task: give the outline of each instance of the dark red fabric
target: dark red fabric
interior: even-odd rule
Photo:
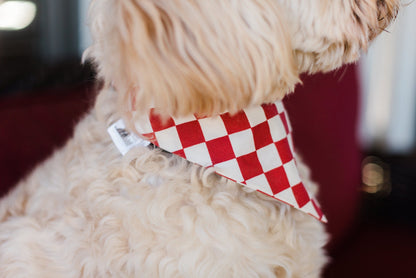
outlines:
[[[334,72],[302,77],[303,85],[299,86],[296,91],[285,99],[285,105],[289,115],[293,129],[293,139],[298,152],[311,169],[313,179],[319,183],[320,189],[319,199],[324,213],[328,219],[327,229],[331,235],[331,242],[328,248],[331,250],[347,236],[356,219],[359,206],[360,166],[361,156],[357,140],[358,90],[358,85],[355,66],[349,66]]]
[[[43,160],[53,152],[53,150],[63,145],[66,140],[70,137],[73,131],[73,127],[84,112],[90,107],[95,94],[91,86],[85,87],[45,92],[34,94],[8,97],[0,99],[0,196],[2,196],[16,183],[26,175],[35,165]]]
[[[375,224],[367,223],[348,239],[341,249],[336,251],[331,262],[326,269],[324,276],[326,278],[397,278],[412,278],[416,277],[415,263],[416,233],[416,229],[398,225]]]

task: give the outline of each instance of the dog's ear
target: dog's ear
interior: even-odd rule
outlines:
[[[95,60],[100,74],[106,82],[113,82],[121,95],[123,107],[134,97],[136,110],[146,111],[153,106],[168,114],[176,116],[194,113],[209,115],[226,111],[235,112],[247,106],[276,100],[292,90],[299,80],[290,38],[282,22],[282,13],[277,0],[254,1],[250,0],[168,0],[100,0],[92,2],[91,13],[94,44],[87,54]]]
[[[306,1],[302,0],[278,0],[282,8],[286,11],[288,23],[288,27],[290,30],[293,48],[296,54],[297,65],[300,72],[314,73],[320,71],[331,71],[347,63],[351,63],[357,61],[363,50],[367,49],[369,42],[377,35],[386,28],[396,15],[400,4],[400,0],[310,0]]]

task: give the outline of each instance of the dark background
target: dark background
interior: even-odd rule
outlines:
[[[37,14],[33,23],[24,30],[12,31],[0,31],[0,95],[12,94],[18,92],[29,91],[54,86],[62,86],[75,84],[92,78],[90,65],[81,65],[80,28],[85,28],[86,22],[81,21],[79,10],[79,1],[73,0],[32,0],[37,6]]]

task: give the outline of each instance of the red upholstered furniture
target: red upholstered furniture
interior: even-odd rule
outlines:
[[[80,118],[87,110],[93,102],[96,93],[91,86],[78,86],[73,88],[48,90],[40,92],[35,92],[0,98],[0,195],[4,195],[11,187],[26,175],[38,163],[45,159],[57,148],[63,145],[67,139],[71,136],[74,126]]]
[[[358,90],[356,72],[354,67],[349,67],[327,74],[318,74],[302,78],[303,85],[298,86],[295,93],[288,96],[285,102],[292,124],[294,141],[299,153],[312,170],[312,177],[320,184],[320,200],[324,211],[329,221],[327,227],[332,237],[329,249],[338,244],[351,228],[356,218],[359,199],[358,188],[360,184],[360,171],[361,155],[358,144],[357,127]]]

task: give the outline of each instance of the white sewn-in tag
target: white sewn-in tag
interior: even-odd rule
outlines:
[[[124,156],[131,148],[138,146],[149,146],[150,142],[139,137],[134,134],[127,131],[125,125],[124,120],[120,119],[109,127],[107,130],[114,143],[120,152]]]

